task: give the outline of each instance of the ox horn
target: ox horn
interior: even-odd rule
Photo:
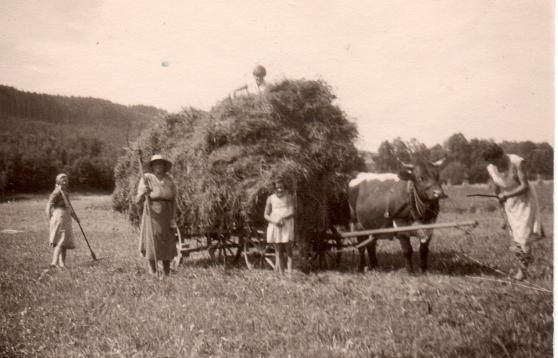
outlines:
[[[404,167],[407,169],[413,169],[414,167],[414,165],[412,164],[405,163],[398,158],[397,157],[398,162]]]
[[[443,157],[437,161],[431,163],[432,165],[436,167],[440,167],[445,162],[446,158],[447,157]]]

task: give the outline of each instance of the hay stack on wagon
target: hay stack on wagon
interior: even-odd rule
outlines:
[[[329,86],[322,81],[286,80],[268,87],[263,97],[252,96],[223,100],[208,112],[190,109],[166,117],[162,123],[142,134],[132,147],[142,149],[144,163],[153,153],[164,153],[174,164],[172,173],[178,188],[178,223],[184,231],[193,233],[228,230],[239,228],[264,226],[263,211],[266,198],[272,191],[272,179],[282,177],[297,197],[297,222],[300,230],[321,230],[328,227],[332,221],[342,220],[339,212],[327,209],[343,197],[350,172],[361,168],[363,164],[353,143],[358,134],[355,125],[347,120],[346,115],[334,102],[335,98]],[[115,169],[116,187],[113,196],[114,209],[128,212],[132,222],[138,224],[141,209],[132,204],[139,176],[137,153],[129,151],[120,158]]]

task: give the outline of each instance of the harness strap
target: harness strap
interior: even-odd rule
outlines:
[[[435,217],[438,215],[439,209],[436,205],[434,208],[429,207],[428,205],[419,195],[414,182],[409,181],[407,186],[408,196],[411,214],[413,220],[425,221],[427,218],[427,214],[430,213]]]
[[[391,196],[392,192],[393,194],[393,189],[390,189],[386,198],[386,206],[384,214],[384,218],[387,219],[389,219],[390,218],[389,207]]]
[[[391,197],[393,193],[393,189],[389,189],[388,195],[386,199],[386,206],[384,214],[384,218],[386,219],[386,226],[392,226],[393,219],[395,219],[405,208],[408,204],[409,203],[404,203],[392,213],[390,213],[389,209],[390,207]]]

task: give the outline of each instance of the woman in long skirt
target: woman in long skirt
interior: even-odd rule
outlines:
[[[67,189],[70,180],[66,174],[60,173],[56,178],[55,188],[49,197],[46,208],[46,214],[50,221],[49,240],[50,245],[54,248],[53,255],[51,263],[51,267],[56,267],[57,265],[62,268],[66,266],[65,262],[66,258],[66,251],[75,248],[72,226],[72,217],[77,221],[79,221],[77,217],[69,205],[66,200],[69,196]]]
[[[275,190],[274,194],[270,195],[266,202],[264,216],[268,223],[266,241],[275,245],[276,257],[276,269],[279,273],[283,273],[283,257],[286,251],[287,261],[287,271],[289,274],[292,270],[292,242],[294,239],[294,218],[295,210],[293,197],[285,190],[285,186],[283,181],[278,180],[274,184]]]
[[[145,204],[141,221],[141,227],[139,249],[142,255],[147,258],[149,265],[149,269],[152,274],[157,274],[157,261],[161,260],[163,264],[163,274],[168,275],[170,271],[170,261],[177,255],[176,245],[176,241],[171,229],[176,227],[175,219],[176,205],[176,189],[173,181],[168,172],[173,164],[160,155],[153,155],[147,167],[151,172],[144,175],[140,180],[138,187],[136,198],[136,203],[140,204],[148,195],[149,199],[149,209],[146,202]]]
[[[515,252],[519,262],[519,267],[515,278],[521,280],[525,278],[527,268],[532,260],[530,248],[532,242],[543,237],[544,233],[541,223],[538,201],[535,190],[528,182],[525,167],[525,160],[516,154],[505,154],[500,146],[493,144],[483,152],[483,158],[488,163],[487,170],[492,182],[493,188],[504,208],[513,242],[511,249]]]

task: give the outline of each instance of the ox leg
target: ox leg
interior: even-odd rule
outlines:
[[[399,236],[398,238],[400,242],[400,244],[402,251],[403,256],[405,260],[405,265],[408,272],[411,273],[413,272],[412,257],[412,247],[410,241],[410,237],[406,236]]]
[[[359,254],[359,258],[358,271],[360,272],[364,272],[365,264],[365,252],[363,252],[367,249],[364,247],[358,249]]]
[[[378,240],[374,239],[367,248],[368,256],[368,266],[370,270],[372,270],[376,268],[377,264],[376,249],[376,245],[377,241]]]
[[[427,272],[428,262],[429,244],[429,240],[425,242],[421,241],[419,249],[420,263],[420,268],[423,273]]]

